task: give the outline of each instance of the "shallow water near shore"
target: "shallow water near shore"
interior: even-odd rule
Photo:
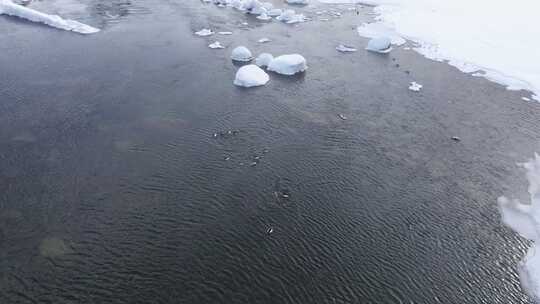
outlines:
[[[519,197],[527,190],[522,172],[516,165],[540,149],[540,103],[521,101],[524,92],[511,92],[484,79],[472,77],[442,63],[432,62],[400,47],[386,56],[363,51],[367,41],[357,35],[355,26],[371,17],[367,7],[358,15],[342,6],[343,17],[319,22],[313,12],[330,8],[299,8],[315,19],[297,26],[260,22],[251,16],[194,1],[130,1],[104,2],[97,0],[65,6],[39,2],[40,9],[62,14],[103,29],[98,35],[82,36],[10,18],[0,19],[0,82],[0,303],[531,303],[520,288],[516,267],[529,245],[501,224],[495,199],[503,194]],[[255,53],[301,53],[308,61],[308,72],[290,78],[270,73],[270,82],[264,87],[245,89],[232,85],[237,68],[228,57],[236,45],[246,45]],[[232,36],[195,37],[192,33],[206,27],[218,31],[234,31]],[[358,52],[345,55],[334,50],[339,43],[357,46]],[[407,90],[412,80],[424,85],[420,93]],[[218,39],[226,48],[214,51],[206,46]],[[267,44],[256,42],[265,36],[273,40]]]

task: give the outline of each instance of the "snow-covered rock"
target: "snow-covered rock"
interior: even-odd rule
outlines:
[[[253,58],[251,51],[247,48],[243,46],[239,46],[234,49],[233,50],[231,54],[231,59],[237,61],[247,62],[252,60]]]
[[[262,67],[267,67],[274,58],[270,53],[262,53],[256,58],[255,62],[257,66]]]
[[[282,55],[275,58],[270,62],[268,66],[268,70],[281,74],[286,75],[293,75],[307,70],[307,64],[306,59],[302,56],[298,54],[291,54],[287,55]]]
[[[377,38],[372,38],[368,43],[366,50],[374,52],[383,53],[387,53],[391,51],[392,49],[391,43],[391,39],[387,37],[375,37]]]
[[[256,65],[251,64],[247,65],[241,67],[237,72],[235,77],[234,84],[238,86],[247,87],[261,86],[266,84],[269,80],[269,75]]]
[[[419,91],[421,90],[423,86],[419,84],[418,83],[413,81],[413,82],[410,83],[409,90],[418,92]]]
[[[74,20],[64,19],[59,16],[46,14],[24,6],[14,3],[10,0],[0,0],[0,15],[4,14],[28,20],[34,22],[43,23],[52,27],[64,30],[71,31],[83,34],[90,34],[99,32],[100,30],[96,28],[79,22]]]
[[[355,52],[358,50],[355,47],[342,44],[341,44],[336,47],[336,49],[337,51],[342,52]]]
[[[268,16],[267,13],[264,12],[262,13],[258,16],[256,18],[263,21],[268,21],[272,19],[272,17]]]
[[[223,49],[224,47],[219,41],[215,41],[214,43],[208,45],[209,48],[214,49]]]
[[[213,34],[215,33],[211,30],[209,29],[204,28],[206,29],[202,29],[196,32],[195,31],[195,35],[203,37],[212,35]]]

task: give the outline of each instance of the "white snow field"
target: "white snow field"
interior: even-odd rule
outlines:
[[[288,55],[282,55],[275,58],[269,63],[267,69],[276,73],[286,75],[292,75],[303,72],[308,69],[306,59],[302,56],[298,54],[290,54]]]
[[[99,32],[100,30],[96,28],[79,22],[74,20],[64,19],[59,16],[46,14],[24,6],[13,3],[11,0],[0,0],[0,15],[4,14],[7,15],[17,17],[31,21],[45,24],[59,29],[76,32],[82,34],[91,34]]]
[[[251,64],[247,65],[241,67],[237,72],[235,77],[234,84],[238,86],[247,87],[261,86],[266,84],[269,80],[269,75],[256,65]]]
[[[523,89],[531,91],[535,94],[534,98],[540,101],[540,34],[539,16],[540,0],[518,0],[511,2],[487,0],[362,0],[363,4],[375,5],[377,25],[390,29],[399,35],[420,44],[415,50],[426,57],[438,61],[447,61],[451,65],[467,73],[476,72],[474,76],[481,76],[506,86],[510,91]],[[355,3],[350,0],[318,0],[325,3]]]
[[[536,247],[540,236],[540,156],[535,153],[535,157],[528,162],[521,165],[526,169],[526,174],[529,184],[528,190],[530,197],[530,203],[523,204],[517,200],[510,200],[505,197],[498,198],[499,207],[502,217],[503,222],[518,233],[523,237],[534,242],[528,251],[526,256],[521,262],[518,269],[522,286],[532,298],[537,302],[540,298],[540,255],[538,255]]]

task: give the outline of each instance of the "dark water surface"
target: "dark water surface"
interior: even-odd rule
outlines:
[[[295,27],[276,23],[265,25],[234,11],[192,1],[89,1],[84,4],[63,0],[37,3],[35,7],[52,10],[104,29],[97,35],[83,36],[0,16],[0,303],[495,303],[531,303],[520,288],[516,267],[528,245],[501,224],[495,201],[503,192],[523,196],[527,185],[516,164],[540,150],[540,104],[519,100],[524,92],[509,92],[500,86],[461,73],[442,63],[430,62],[409,51],[397,50],[385,57],[363,52],[366,40],[357,36],[353,27],[370,18],[367,7],[359,16],[342,8],[345,17],[328,22],[313,21]],[[309,69],[303,76],[283,77],[273,74],[267,86],[248,90],[232,86],[236,68],[228,58],[233,45],[246,44],[256,54],[264,51],[276,54],[299,52],[308,59]],[[192,32],[209,26],[217,31],[234,30],[234,36],[194,37]],[[340,54],[333,48],[343,41],[362,49],[355,54]],[[419,94],[406,90],[410,80],[425,85]],[[207,45],[218,38],[228,49],[211,51]],[[274,39],[270,44],[256,43],[262,36]],[[317,8],[302,8],[312,17]]]

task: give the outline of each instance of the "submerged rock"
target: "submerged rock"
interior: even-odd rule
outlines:
[[[43,239],[39,247],[40,254],[45,257],[53,258],[65,255],[71,251],[69,247],[65,243],[62,239],[55,237],[48,237]]]

